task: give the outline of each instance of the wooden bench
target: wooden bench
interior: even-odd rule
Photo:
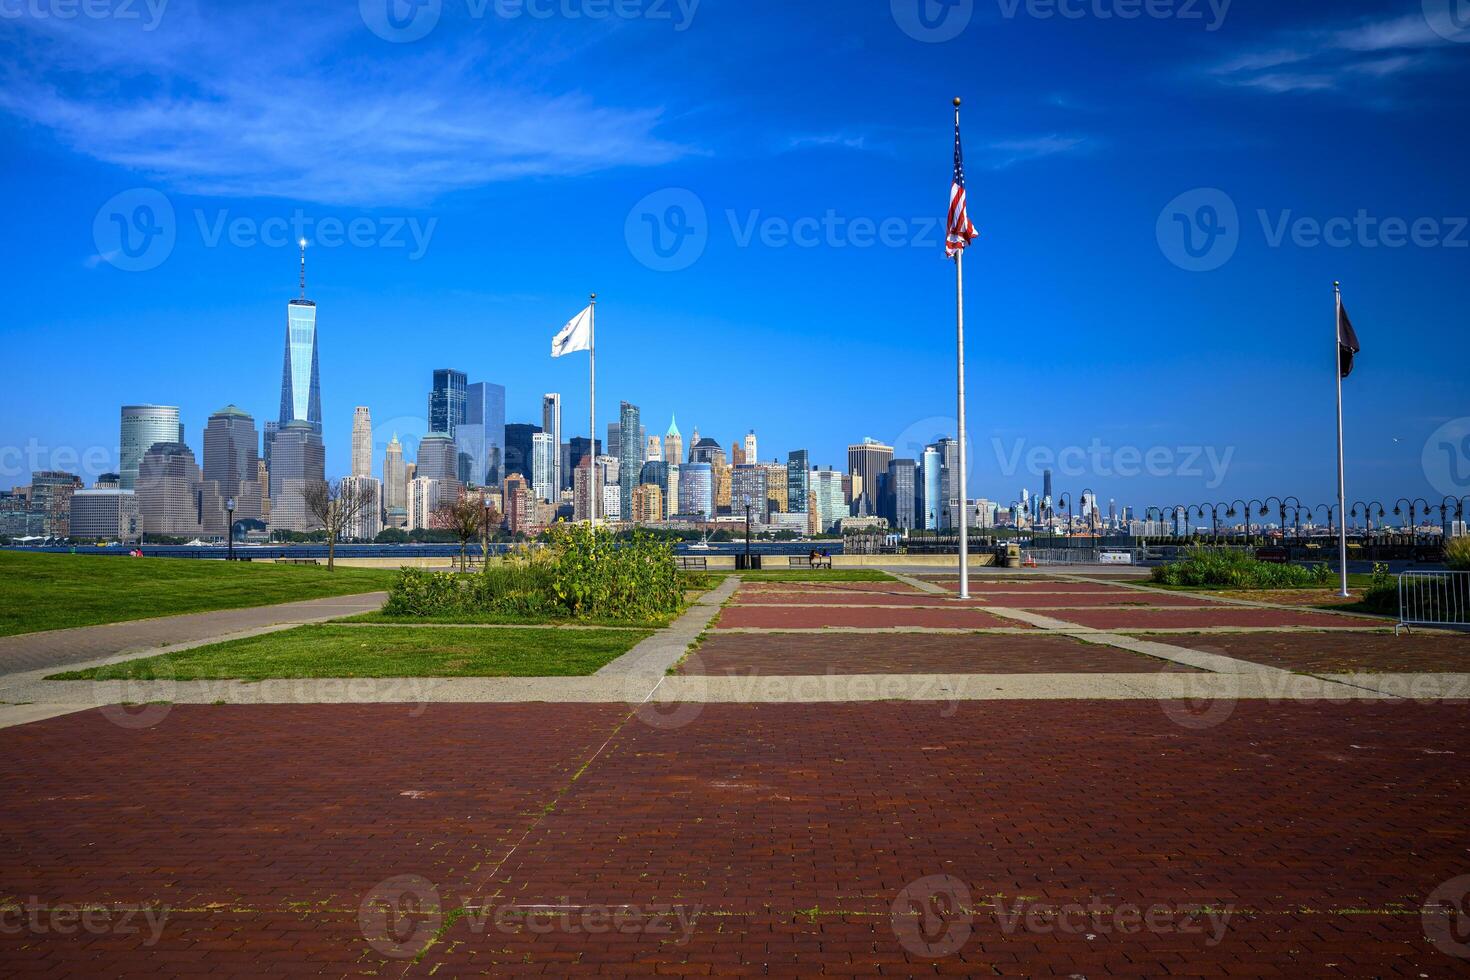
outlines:
[[[707,569],[707,559],[704,557],[682,556],[675,556],[679,566],[682,570],[697,570],[702,571]]]
[[[790,556],[788,560],[789,567],[794,568],[819,569],[832,569],[831,557],[819,557],[814,560],[808,555]]]
[[[319,559],[309,558],[277,558],[274,563],[280,564],[297,565],[320,565]]]

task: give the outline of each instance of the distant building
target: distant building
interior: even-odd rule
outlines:
[[[737,441],[731,443],[729,457],[731,465],[744,465],[747,461],[744,449],[741,443]]]
[[[532,479],[533,445],[533,437],[544,432],[541,427],[527,423],[510,423],[505,426],[505,444],[504,471],[506,475],[514,473],[523,476],[529,483]]]
[[[536,516],[535,502],[531,488],[524,476],[519,473],[507,474],[503,487],[503,498],[506,528],[511,533],[517,535],[532,534]]]
[[[456,478],[461,484],[482,487],[499,488],[504,475],[504,459],[506,452],[505,391],[504,386],[478,381],[465,389],[464,416],[452,433],[457,452]]]
[[[319,529],[322,524],[311,512],[306,503],[307,487],[325,482],[325,455],[321,435],[308,422],[297,420],[282,426],[276,435],[270,477],[271,529],[304,532]],[[148,521],[148,509],[144,505],[145,527],[152,533]]]
[[[637,485],[643,460],[644,446],[641,436],[640,410],[637,406],[625,401],[620,403],[620,451],[615,454],[619,456],[620,515],[631,515],[633,491]]]
[[[661,488],[657,484],[645,483],[634,488],[631,518],[634,523],[649,523],[663,520],[663,496]]]
[[[661,461],[663,457],[662,444],[659,436],[657,434],[647,437],[644,455],[644,462],[655,461]]]
[[[550,499],[556,499],[567,484],[569,476],[563,472],[561,413],[561,397],[559,393],[545,393],[542,400],[542,431],[550,435],[555,454],[555,463],[552,484],[555,490]]]
[[[425,436],[420,440],[416,465],[416,478],[436,480],[440,485],[438,490],[445,498],[457,498],[460,487],[457,447],[449,435],[435,432]]]
[[[118,474],[114,473],[105,473],[99,475],[94,482],[94,489],[120,489],[120,479]]]
[[[663,448],[665,461],[675,465],[683,464],[683,444],[682,437],[677,427],[675,419],[671,416],[671,422],[668,430],[664,437]]]
[[[716,440],[706,438],[698,440],[690,449],[690,461],[696,463],[702,463],[726,465],[727,458],[724,450]]]
[[[441,501],[441,485],[438,479],[416,477],[409,481],[407,489],[407,526],[409,530],[433,528],[434,523],[433,516]]]
[[[573,519],[579,522],[595,519],[598,515],[594,508],[600,504],[602,482],[600,469],[591,455],[582,455],[574,472],[573,485]]]
[[[430,432],[453,437],[459,425],[464,423],[466,416],[466,396],[467,380],[464,372],[453,369],[435,369],[432,375],[432,385],[428,400],[428,420]]]
[[[816,531],[820,534],[834,530],[840,520],[849,515],[842,488],[842,474],[828,469],[812,469],[808,475],[811,488],[810,495],[814,499],[816,510]]]
[[[919,482],[917,461],[910,459],[896,459],[889,462],[885,483],[885,515],[891,528],[908,530],[918,526]]]
[[[569,442],[569,463],[573,470],[580,466],[583,460],[589,456],[602,456],[602,445],[600,440],[594,445],[587,437],[573,437]]]
[[[535,500],[553,501],[558,494],[555,485],[555,477],[557,461],[553,436],[546,432],[539,432],[532,435],[531,486]]]
[[[759,464],[766,473],[767,516],[789,510],[788,465],[778,462]]]
[[[893,448],[872,438],[865,438],[859,443],[848,446],[848,469],[852,478],[851,495],[854,513],[878,514],[882,503],[884,496],[889,463],[893,457]]]
[[[67,537],[69,533],[69,516],[72,496],[83,487],[82,481],[74,474],[62,471],[40,471],[32,474],[28,503],[28,509],[43,515],[43,532],[47,535],[58,537]]]
[[[663,485],[665,518],[669,519],[681,512],[680,503],[680,474],[684,463],[673,462],[668,464]]]
[[[623,519],[623,511],[621,507],[621,487],[615,484],[605,484],[603,488],[601,516],[610,521],[619,521]]]
[[[937,440],[934,445],[941,458],[941,498],[943,505],[939,518],[941,529],[958,528],[962,493],[959,484],[959,456],[957,439],[945,437]]]
[[[144,455],[140,463],[135,491],[143,533],[183,537],[194,537],[204,532],[200,503],[202,476],[192,451],[182,443],[155,443]]]
[[[116,489],[99,489],[79,490],[73,494],[70,506],[70,536],[76,539],[93,539],[129,543],[136,542],[141,537],[142,524],[135,492]]]
[[[120,488],[129,490],[134,488],[142,455],[154,444],[162,442],[183,443],[183,433],[178,406],[150,405],[124,405],[121,409],[119,452],[119,468]]]
[[[723,513],[727,514],[731,512],[732,504],[732,468],[722,458],[712,464],[715,493],[715,514]]]
[[[740,464],[732,468],[730,497],[732,516],[744,516],[748,504],[751,509],[750,513],[752,522],[765,523],[768,512],[768,500],[765,468],[757,464]]]
[[[809,492],[809,455],[806,449],[791,451],[788,455],[787,468],[787,508],[793,512],[806,512]]]
[[[395,432],[385,451],[383,466],[383,488],[384,520],[386,527],[401,528],[407,524],[407,476],[401,444]]]
[[[943,494],[943,458],[938,446],[930,445],[925,448],[920,460],[920,488],[918,504],[920,515],[919,526],[929,530],[937,530],[941,525],[945,509]]]
[[[372,477],[372,426],[370,410],[368,406],[357,406],[354,411],[354,418],[352,430],[351,476]]]
[[[319,366],[317,308],[314,302],[306,298],[305,277],[305,242],[301,245],[300,297],[289,301],[284,350],[280,405],[277,434],[293,422],[306,423],[320,437],[322,430],[322,417]]]
[[[679,514],[698,514],[707,519],[714,517],[715,509],[713,468],[709,462],[695,462],[681,466],[679,476]]]
[[[363,501],[363,505],[345,529],[344,535],[348,540],[363,541],[373,541],[383,529],[382,517],[383,507],[383,484],[372,476],[348,476],[341,481],[343,491],[354,493]]]
[[[259,482],[258,438],[253,417],[234,405],[228,405],[210,416],[203,435],[203,480],[212,484],[212,496],[224,501],[235,498],[234,520],[261,520],[267,490]],[[206,514],[204,523],[209,530],[224,533],[225,514]]]

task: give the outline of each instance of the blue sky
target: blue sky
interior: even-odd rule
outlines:
[[[845,445],[870,435],[908,449],[954,427],[954,276],[940,246],[950,170],[952,96],[962,95],[971,216],[982,232],[966,256],[971,494],[1007,502],[1051,464],[1059,491],[1090,489],[1136,506],[1281,494],[1324,503],[1334,492],[1331,281],[1338,278],[1365,349],[1346,387],[1350,496],[1387,499],[1470,492],[1470,374],[1465,369],[1470,193],[1464,180],[1470,37],[1437,1],[1339,4],[1100,0],[899,0],[825,5],[693,0],[398,0],[394,21],[382,0],[281,5],[109,0],[85,14],[63,0],[27,0],[1,16],[0,114],[9,306],[1,326],[9,370],[0,397],[0,483],[58,461],[93,475],[116,450],[119,404],[178,403],[194,448],[208,413],[233,401],[264,422],[277,413],[285,302],[295,294],[298,228],[309,238],[309,294],[318,302],[329,471],[345,469],[353,405],[370,405],[383,440],[421,430],[431,369],[448,365],[508,387],[508,421],[537,420],[542,391],[563,392],[567,436],[586,431],[586,358],[548,358],[550,335],[598,291],[599,429],[627,398],[659,433],[670,419],[727,443],[754,427],[765,459],[807,447],[816,463],[845,465]],[[119,236],[142,202],[158,235],[130,256]]]

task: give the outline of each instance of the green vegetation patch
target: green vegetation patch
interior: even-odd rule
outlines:
[[[1328,584],[1333,572],[1324,564],[1309,567],[1260,561],[1242,552],[1220,549],[1197,548],[1189,551],[1183,560],[1154,567],[1151,580],[1161,585],[1229,590],[1234,589],[1269,590],[1275,589],[1320,588]]]
[[[175,680],[319,678],[492,677],[587,676],[629,650],[652,632],[628,630],[444,627],[360,627],[329,625],[311,625],[142,659],[52,675],[52,680],[171,679]]]
[[[299,566],[183,558],[130,558],[125,556],[31,553],[0,550],[0,636],[226,609],[241,608],[383,590],[391,584],[395,571],[340,567],[332,572],[320,566]]]
[[[830,570],[786,569],[754,570],[736,573],[711,572],[712,575],[739,574],[743,581],[752,582],[772,581],[779,582],[882,582],[893,581],[892,577],[886,573],[875,569],[836,569]]]

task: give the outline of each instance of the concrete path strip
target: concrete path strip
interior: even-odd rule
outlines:
[[[621,656],[600,668],[593,676],[604,677],[635,676],[650,678],[660,678],[679,662],[701,633],[705,631],[718,615],[724,603],[733,596],[741,581],[738,576],[729,576],[717,587],[701,596],[687,611],[670,625],[637,644]]]
[[[386,592],[376,592],[263,606],[223,610],[0,637],[0,676],[48,668],[57,668],[119,655],[163,652],[249,635],[271,628],[315,623],[376,610],[386,601]]]
[[[888,574],[898,581],[922,592],[948,596],[953,594],[947,589],[937,584],[894,571],[889,571]]]

